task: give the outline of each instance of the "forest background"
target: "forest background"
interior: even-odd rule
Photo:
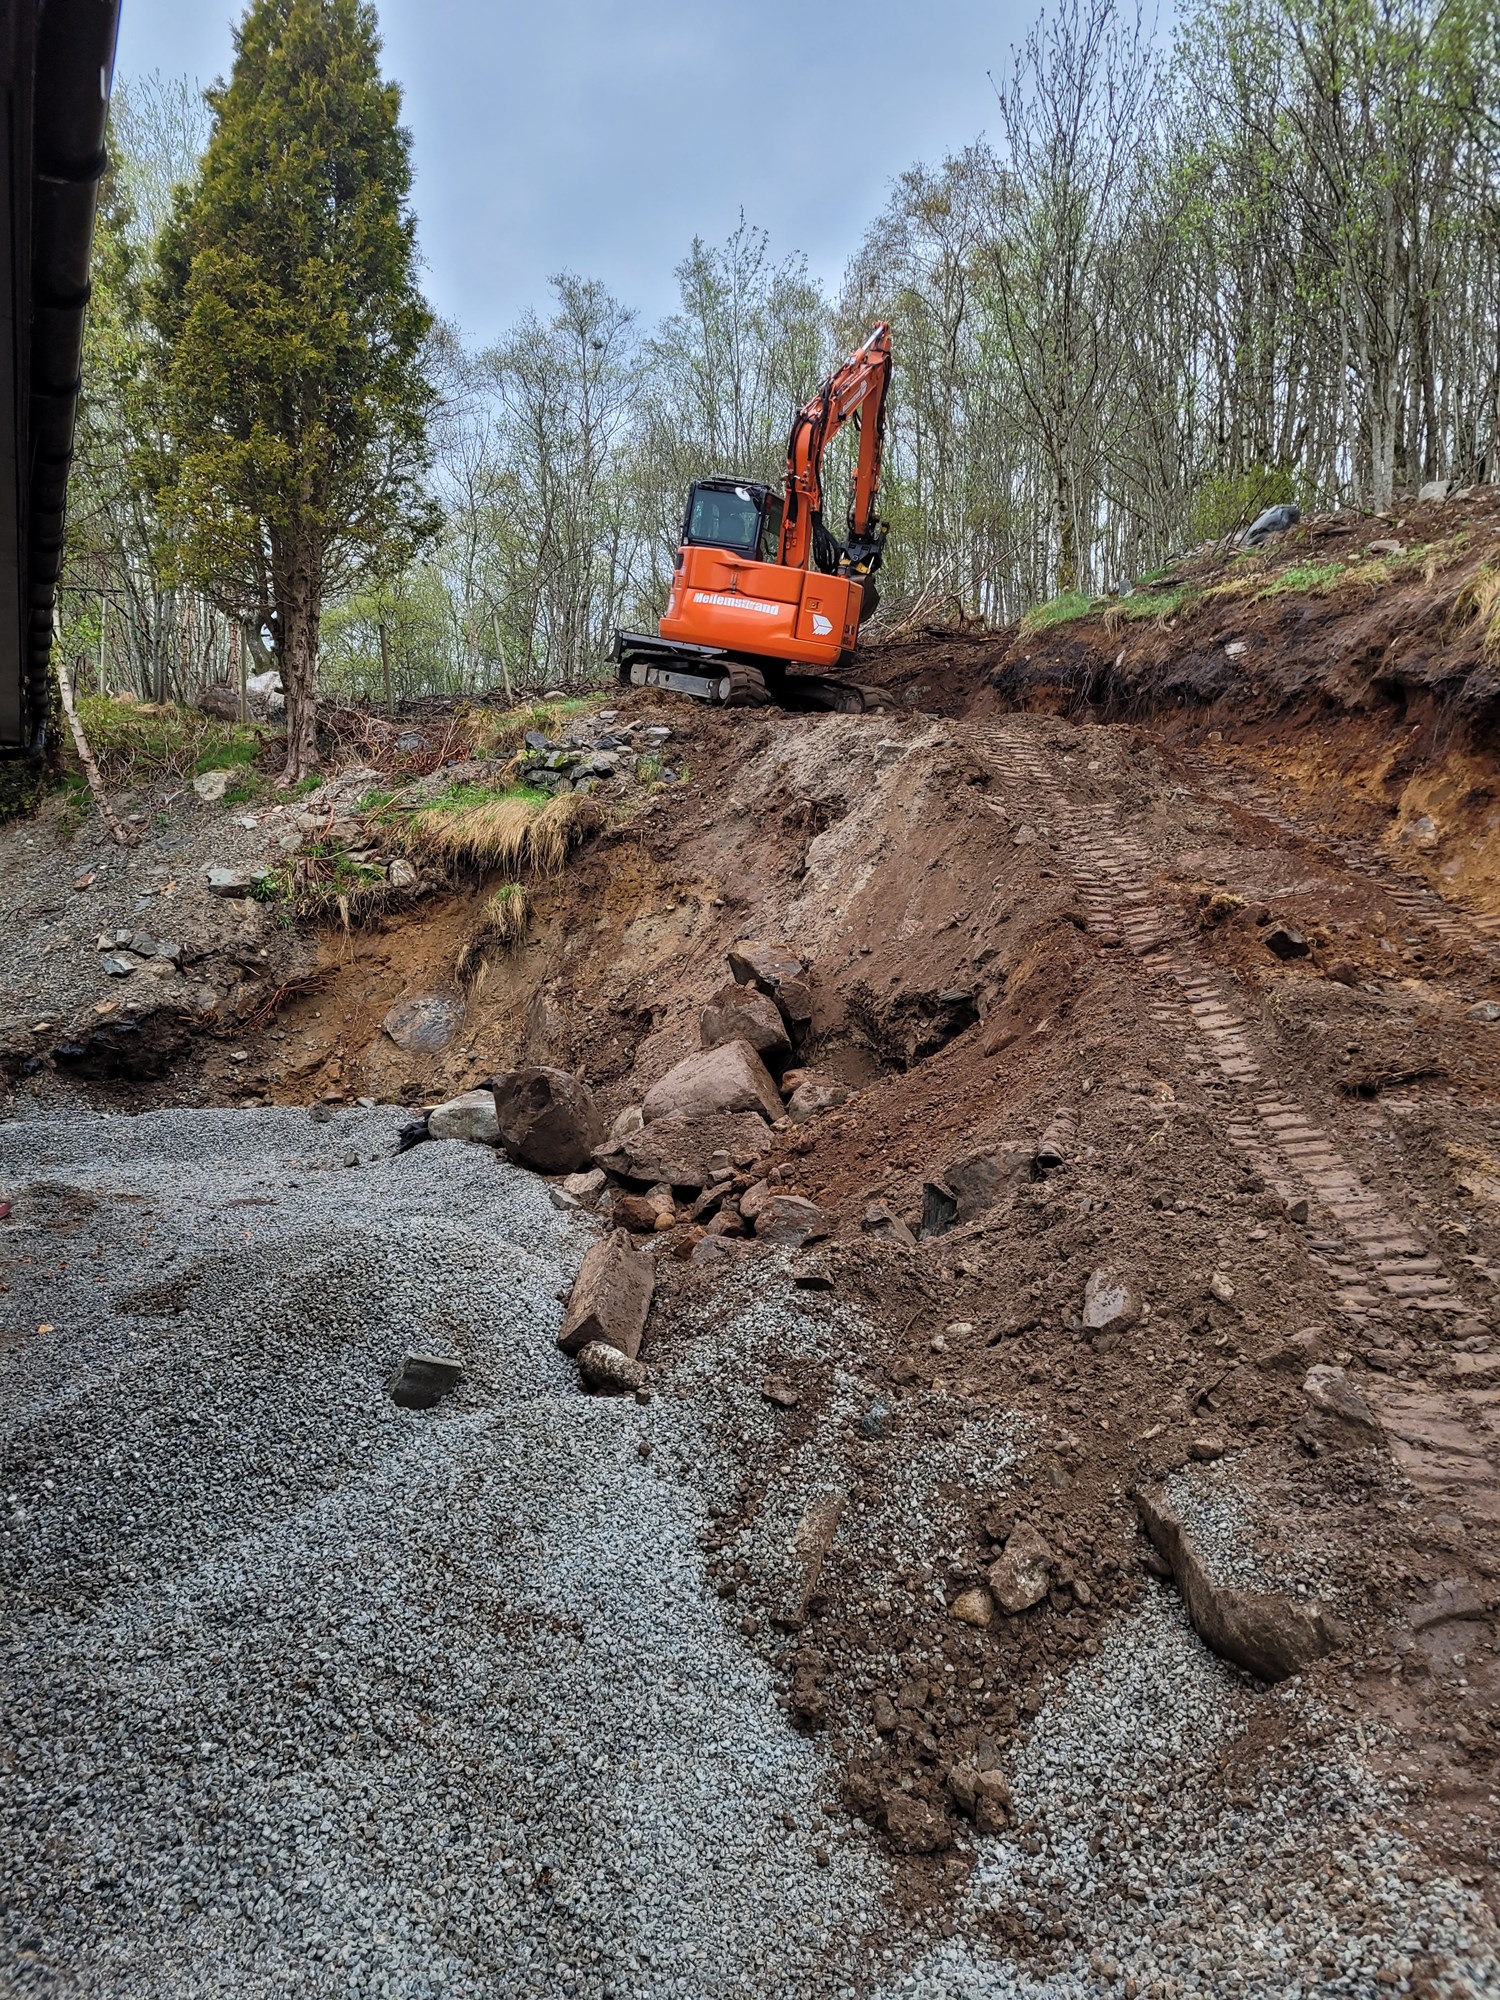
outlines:
[[[691,243],[677,269],[678,310],[651,325],[587,274],[560,271],[550,301],[482,350],[439,322],[425,341],[431,535],[398,569],[358,576],[324,607],[320,679],[336,697],[382,700],[557,685],[599,675],[616,626],[655,626],[691,479],[722,473],[779,481],[791,413],[878,318],[891,321],[897,360],[881,508],[891,523],[880,620],[1011,619],[1040,603],[1116,591],[1203,539],[1225,539],[1274,501],[1384,509],[1427,480],[1495,481],[1500,440],[1500,19],[1495,0],[1196,0],[1166,37],[1116,0],[1061,0],[996,75],[994,132],[953,157],[901,171],[830,297],[793,247],[773,246],[749,216],[723,244]],[[195,87],[154,75],[117,86],[109,178],[100,217],[62,607],[62,645],[89,689],[177,701],[271,664],[268,634],[179,579],[139,457],[155,418],[147,299],[176,186],[194,180],[210,119]],[[835,530],[843,513],[838,467],[828,487]]]

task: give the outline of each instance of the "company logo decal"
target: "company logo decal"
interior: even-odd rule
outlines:
[[[773,616],[779,615],[783,609],[781,605],[732,594],[694,592],[694,602],[700,604],[718,605]]]
[[[816,636],[825,636],[831,633],[833,629],[831,620],[821,614],[813,613],[812,618],[812,627]]]

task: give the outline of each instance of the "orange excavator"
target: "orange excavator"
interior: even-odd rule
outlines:
[[[890,328],[882,323],[794,418],[781,491],[747,479],[707,478],[690,489],[666,612],[655,635],[617,631],[614,652],[622,684],[667,687],[711,702],[859,711],[875,703],[880,693],[806,669],[845,667],[852,661],[860,625],[879,601],[873,578],[881,563],[888,525],[876,517],[885,401],[892,367]],[[845,540],[840,542],[823,522],[822,464],[827,448],[852,418],[860,434]]]

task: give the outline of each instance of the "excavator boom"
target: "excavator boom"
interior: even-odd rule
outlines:
[[[878,692],[802,670],[846,666],[853,654],[861,622],[877,601],[872,578],[882,559],[887,526],[876,517],[885,403],[892,365],[890,329],[882,323],[793,419],[781,492],[747,479],[699,479],[690,490],[668,604],[656,634],[618,632],[614,647],[622,682],[672,687],[704,699],[746,706],[779,700],[793,705],[853,709],[874,705]],[[825,524],[822,476],[825,453],[852,418],[860,435],[844,542]]]

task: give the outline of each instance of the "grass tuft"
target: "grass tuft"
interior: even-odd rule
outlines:
[[[1081,591],[1068,591],[1026,612],[1020,622],[1022,630],[1033,633],[1048,630],[1054,627],[1089,615],[1094,610],[1094,600]]]
[[[1492,658],[1500,658],[1500,569],[1484,563],[1459,591],[1454,603],[1454,617],[1460,624],[1476,624],[1479,628],[1482,651]]]
[[[470,784],[454,786],[412,814],[400,832],[405,845],[440,861],[511,874],[556,872],[592,817],[582,800],[571,794],[550,796],[522,786],[499,789]]]
[[[485,962],[492,953],[514,949],[522,942],[528,931],[532,909],[530,894],[524,883],[510,881],[499,886],[485,901],[478,926],[463,948],[457,964],[457,976],[466,982],[482,971]]]
[[[384,908],[395,896],[382,868],[356,860],[329,839],[312,842],[265,878],[254,892],[259,900],[272,905],[280,922],[338,920],[346,930]]]
[[[497,709],[480,706],[466,707],[459,720],[476,756],[499,757],[520,751],[528,731],[552,738],[559,736],[573,718],[605,706],[617,689],[604,689],[596,694],[574,697],[551,703],[535,702],[519,708]]]

